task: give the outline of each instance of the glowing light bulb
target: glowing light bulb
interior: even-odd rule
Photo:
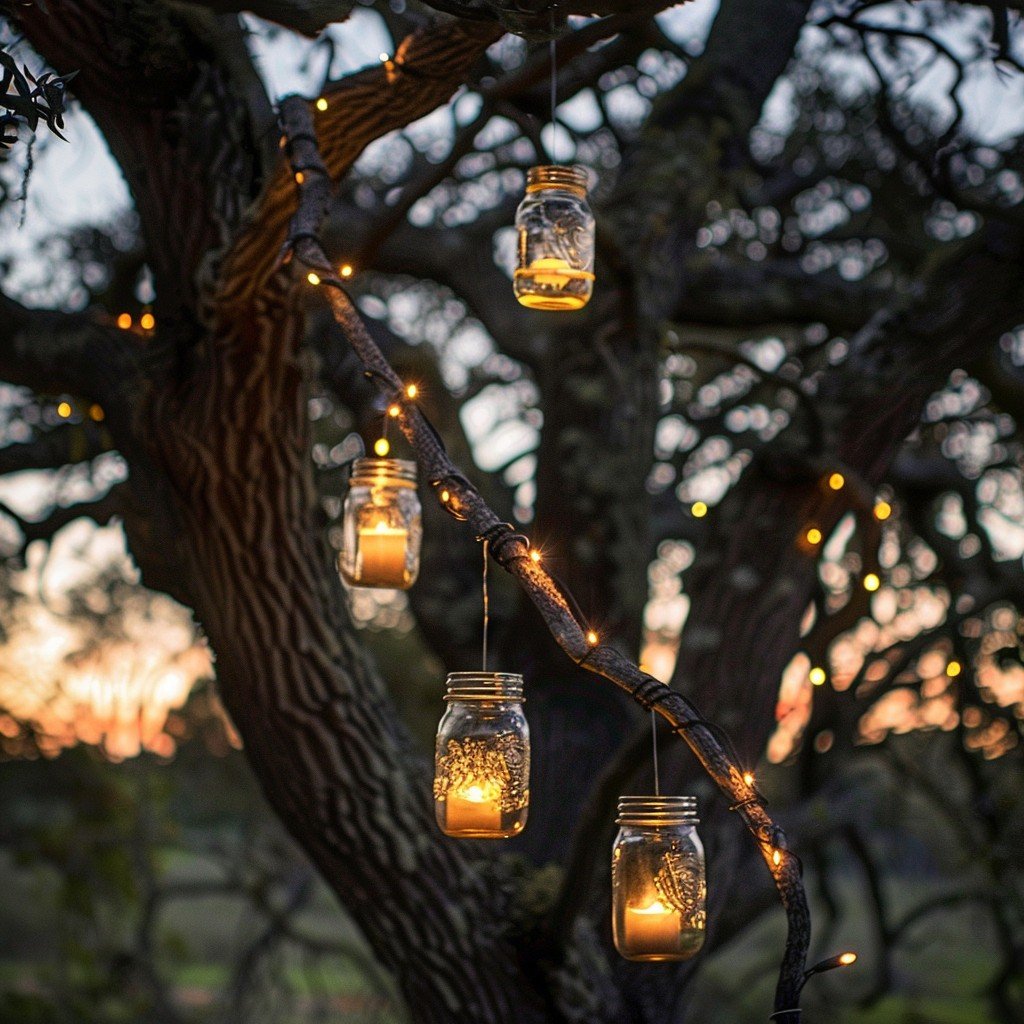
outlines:
[[[387,456],[390,450],[390,445],[386,438],[378,438],[374,444],[374,451],[377,456],[382,458]]]
[[[397,418],[401,412],[401,407],[396,404],[392,404],[388,409],[388,415],[393,418]]]
[[[868,573],[864,578],[863,583],[864,589],[870,592],[874,592],[878,590],[881,584],[879,576],[874,573]]]
[[[539,552],[535,549],[531,549],[529,557],[535,563],[539,563],[541,560],[541,556]]]
[[[418,386],[415,384],[409,384],[405,389],[407,397],[410,399],[415,399],[418,394]]]
[[[951,660],[947,665],[945,671],[947,677],[954,678],[960,675],[962,671],[962,666],[957,660]]]
[[[131,328],[132,324],[132,318],[130,314],[126,312],[119,314],[116,322],[118,327],[123,330],[127,330]]]
[[[892,507],[887,501],[879,501],[874,505],[873,513],[876,519],[880,521],[885,521],[892,515]]]
[[[702,518],[707,515],[708,507],[706,503],[702,501],[696,501],[691,506],[691,514],[696,518]]]
[[[837,491],[841,490],[845,484],[845,478],[843,474],[838,472],[833,472],[828,479],[828,485],[832,490]]]
[[[147,330],[152,330],[155,326],[155,318],[152,313],[146,312],[140,318],[139,324],[142,329]]]
[[[98,404],[92,404],[89,409],[89,415],[91,419],[97,422],[101,422],[105,417],[105,413],[102,407]]]
[[[816,686],[823,685],[827,678],[825,670],[819,666],[814,666],[809,673],[809,678],[812,684]]]
[[[353,267],[349,264],[343,264],[340,268],[340,275],[344,278],[348,278],[352,276],[354,272]]]
[[[307,279],[310,284],[315,286],[321,284],[321,279],[317,274],[313,272],[309,272],[307,275]]]
[[[296,183],[301,185],[304,181],[305,177],[303,172],[296,172],[295,179]]]
[[[806,532],[805,536],[808,543],[815,546],[821,542],[822,538],[822,531],[816,527],[810,527]]]
[[[840,955],[839,959],[839,963],[844,966],[847,966],[855,963],[858,958],[856,953],[851,951],[852,952],[846,952]]]
[[[317,110],[323,112],[328,109],[328,102],[326,98],[320,97],[316,102],[316,106]]]
[[[744,783],[748,786],[753,786],[755,779],[753,773],[749,772],[744,772],[743,779]]]
[[[587,642],[592,646],[597,645],[599,637],[595,631],[592,630],[587,632],[586,637]]]
[[[441,491],[440,495],[440,499],[442,503],[447,503],[450,499],[451,496],[449,491],[446,489]]]
[[[772,857],[772,861],[775,866],[779,866],[781,864],[782,856],[781,852],[777,849],[773,851]]]
[[[72,407],[67,401],[61,401],[57,407],[57,414],[62,418],[69,418],[72,413]]]
[[[385,52],[379,52],[379,59],[382,63],[386,63],[390,61],[390,56]]]

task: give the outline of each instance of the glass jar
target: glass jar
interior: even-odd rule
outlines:
[[[457,672],[448,674],[446,700],[448,707],[440,722],[436,739],[434,793],[436,819],[441,830],[450,837],[505,838],[518,834],[526,824],[529,796],[529,730],[522,708],[522,675],[485,672]]]
[[[619,832],[613,847],[612,862],[613,932],[615,947],[624,958],[635,961],[671,961],[688,959],[697,953],[704,943],[706,924],[706,890],[704,849],[695,829],[698,822],[694,796],[622,796],[619,801]]]
[[[407,460],[369,457],[355,460],[344,507],[341,551],[338,558],[339,572],[348,583],[355,586],[397,589],[409,589],[418,574],[422,533],[421,506],[416,491],[416,463]]]
[[[514,293],[522,305],[541,310],[574,310],[582,307],[589,301],[593,286],[595,222],[586,200],[587,177],[582,167],[538,166],[528,170],[525,196],[517,210],[515,222],[518,233],[518,261],[514,276]]]

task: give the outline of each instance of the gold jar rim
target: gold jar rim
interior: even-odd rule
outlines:
[[[405,487],[414,487],[417,479],[417,466],[414,461],[395,458],[365,457],[354,460],[349,485]]]
[[[625,795],[619,797],[617,824],[662,827],[698,824],[696,796]]]
[[[582,197],[586,196],[588,181],[586,170],[580,166],[552,165],[539,165],[528,169],[526,191],[530,193],[546,189],[561,189],[570,191]]]
[[[447,677],[447,692],[444,698],[446,701],[461,700],[504,700],[521,702],[523,698],[523,678],[521,674],[511,673],[476,671],[450,672]]]

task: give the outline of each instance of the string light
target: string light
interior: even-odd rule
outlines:
[[[67,401],[61,401],[57,407],[57,414],[62,418],[69,418],[72,413],[72,407]]]
[[[539,552],[535,549],[531,549],[529,556],[531,560],[535,563],[539,563],[541,560],[541,556]]]
[[[781,864],[782,856],[781,852],[777,849],[773,851],[772,857],[772,861],[775,866],[779,866]]]
[[[806,532],[805,536],[807,541],[810,545],[815,546],[821,542],[822,538],[821,530],[816,527],[810,527]]]
[[[152,330],[155,326],[156,321],[154,316],[152,313],[146,312],[140,318],[139,325],[144,330]]]
[[[878,590],[881,584],[879,576],[874,573],[868,573],[864,578],[863,583],[864,589],[870,592],[874,592]]]
[[[388,415],[393,418],[397,418],[401,412],[401,407],[396,404],[392,404],[388,409]]]
[[[390,445],[386,438],[378,438],[374,444],[374,451],[377,456],[382,458],[387,456],[390,450]]]
[[[390,62],[390,56],[385,52],[379,52],[379,58],[380,62],[385,63]]]
[[[592,646],[597,645],[599,639],[597,633],[592,630],[587,632],[586,637],[587,642]]]
[[[825,670],[819,666],[815,666],[810,670],[809,675],[810,682],[814,685],[817,686],[823,685],[827,678]]]
[[[442,503],[447,504],[451,497],[450,493],[447,489],[443,489],[440,494],[440,499]]]
[[[130,329],[132,325],[132,318],[130,314],[125,311],[118,316],[116,322],[119,329],[126,330]]]
[[[348,278],[352,276],[354,272],[353,267],[349,264],[345,263],[340,268],[340,275],[344,278]]]
[[[880,521],[884,521],[888,519],[892,512],[892,506],[884,500],[880,500],[874,505],[873,513],[876,519]]]
[[[295,179],[296,183],[301,185],[305,179],[303,172],[296,172]]]
[[[834,472],[828,477],[828,485],[832,490],[837,491],[841,490],[845,484],[845,478],[842,473]]]
[[[317,274],[313,272],[309,272],[307,275],[307,279],[310,284],[315,286],[321,284],[321,279]]]
[[[105,417],[105,413],[102,407],[98,404],[92,404],[89,408],[89,415],[92,420],[96,422],[101,422]]]
[[[409,399],[415,399],[418,394],[418,386],[415,384],[410,384],[406,387],[405,392]]]
[[[691,506],[691,514],[696,518],[703,518],[708,513],[708,507],[706,503],[702,501],[696,501]]]
[[[838,959],[841,966],[849,966],[856,962],[858,958],[856,952],[849,951],[840,955]]]
[[[743,774],[743,779],[744,783],[748,786],[753,786],[755,779],[754,774],[748,771]]]
[[[947,677],[954,678],[960,675],[962,671],[962,666],[957,660],[952,660],[947,665],[945,671]]]
[[[316,108],[321,112],[325,112],[328,108],[328,102],[325,97],[320,97],[316,102]]]

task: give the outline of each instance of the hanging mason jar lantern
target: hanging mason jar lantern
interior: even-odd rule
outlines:
[[[706,891],[704,850],[697,833],[696,798],[684,796],[622,796],[619,801],[619,829],[612,856],[613,936],[617,951],[627,959],[637,961],[671,961],[688,959],[697,953],[704,943],[706,923]]]
[[[514,290],[519,302],[528,307],[544,310],[574,310],[582,307],[589,301],[593,286],[595,221],[586,200],[587,179],[585,171],[579,167],[550,165],[534,167],[528,170],[526,194],[517,210],[515,222],[518,233],[518,263],[514,276]]]
[[[529,730],[522,708],[522,675],[487,672],[457,672],[448,674],[446,700],[448,707],[439,725],[436,742],[434,793],[436,819],[441,830],[449,836],[472,838],[506,838],[518,834],[526,824],[529,795]]]
[[[355,460],[344,507],[342,546],[337,564],[344,579],[354,586],[396,589],[409,589],[418,574],[422,532],[421,507],[416,491],[416,463],[407,460],[369,457]]]

